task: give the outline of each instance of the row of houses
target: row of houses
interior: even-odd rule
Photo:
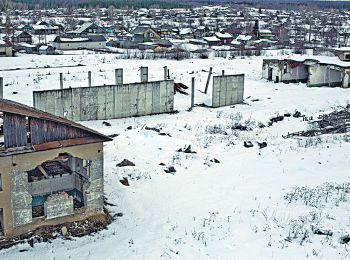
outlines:
[[[24,12],[17,10],[10,13],[9,19],[12,30],[8,31],[8,24],[0,25],[0,32],[7,36],[6,40],[10,41],[15,44],[22,42],[30,44],[51,44],[54,38],[50,36],[63,36],[67,38],[71,38],[89,35],[102,35],[106,38],[107,46],[142,48],[153,48],[152,42],[167,41],[167,46],[174,40],[186,40],[192,43],[210,46],[218,46],[227,45],[238,49],[284,48],[282,47],[295,48],[337,46],[347,46],[350,34],[350,28],[346,22],[349,17],[348,13],[337,10],[306,10],[302,11],[290,10],[278,10],[260,9],[249,7],[233,7],[225,7],[221,6],[184,9],[174,9],[164,10],[156,9],[118,10],[94,9],[93,13],[86,9],[76,9],[44,10],[38,11],[32,10]]]

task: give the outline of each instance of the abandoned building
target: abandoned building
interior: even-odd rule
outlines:
[[[0,236],[10,237],[19,235],[34,230],[40,226],[51,225],[81,220],[103,211],[103,143],[112,139],[95,131],[73,122],[9,100],[0,99],[0,232]]]
[[[350,63],[340,59],[337,57],[323,57],[314,56],[310,57],[302,57],[282,59],[263,59],[262,77],[266,79],[277,83],[280,82],[288,83],[293,82],[306,82],[308,87],[319,87],[323,86],[332,87],[339,87],[348,88],[349,86]],[[347,55],[343,54],[344,58]]]
[[[306,65],[302,61],[298,61],[290,59],[264,59],[263,64],[262,77],[268,80],[276,82],[276,83],[281,82],[289,83],[290,82],[307,82],[308,76],[308,69]]]

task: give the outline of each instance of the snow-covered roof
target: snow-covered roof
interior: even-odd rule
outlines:
[[[227,39],[232,38],[232,35],[228,33],[224,33],[216,32],[215,35],[216,37],[221,38]]]
[[[236,39],[236,40],[247,41],[251,40],[252,38],[252,36],[248,35],[239,35]]]
[[[192,29],[190,28],[184,28],[180,29],[180,30],[179,34],[182,35],[188,34],[192,33]]]
[[[83,32],[91,26],[94,24],[90,22],[87,22],[85,23],[75,30],[73,32],[77,34],[79,34]]]
[[[341,47],[337,48],[333,48],[332,50],[339,51],[350,51],[350,47]]]
[[[80,42],[89,41],[89,38],[78,37],[76,38],[64,38],[62,37],[60,38],[61,42]]]
[[[259,33],[262,34],[260,33],[267,34],[272,34],[271,30],[265,29],[259,29]]]
[[[208,42],[218,42],[221,40],[215,36],[211,36],[209,37],[203,37],[204,40]]]
[[[239,45],[242,43],[236,40],[233,40],[233,42],[232,40],[230,44],[233,45]]]
[[[293,55],[289,56],[284,56],[275,58],[269,60],[288,60],[300,62],[307,62],[305,61],[315,62],[320,64],[324,64],[333,65],[345,68],[349,68],[350,66],[350,62],[341,61],[338,57],[320,56],[299,55],[298,55]]]
[[[54,26],[40,25],[34,25],[32,26],[34,30],[53,30],[58,29],[58,26]]]

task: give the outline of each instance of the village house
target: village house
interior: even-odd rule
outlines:
[[[57,50],[69,50],[88,49],[98,49],[105,48],[106,46],[106,38],[102,35],[87,35],[83,36],[57,36],[52,43],[54,48]]]
[[[15,31],[10,37],[12,43],[28,43],[28,44],[32,43],[32,37],[28,32],[22,31]]]
[[[274,37],[271,31],[272,30],[264,29],[259,29],[258,32],[258,38],[261,39],[272,40]]]
[[[1,40],[0,41],[0,57],[11,57],[13,56],[13,52],[12,47],[8,42]]]
[[[221,43],[222,41],[214,35],[215,36],[203,37],[203,40],[210,46],[217,46],[221,45]]]
[[[102,27],[95,24],[95,23],[88,22],[83,24],[80,27],[69,33],[79,35],[99,34],[107,34],[107,31]]]
[[[32,30],[35,35],[43,35],[54,34],[58,34],[60,30],[60,28],[59,27],[55,25],[51,25],[46,22],[42,21],[41,21],[36,24],[32,26]]]
[[[231,43],[233,39],[233,36],[228,33],[222,33],[219,32],[215,33],[215,36],[219,39],[220,39],[222,45],[227,45]]]
[[[133,38],[133,42],[138,43],[151,42],[158,41],[160,38],[161,37],[157,34],[155,30],[154,30],[149,26],[137,26],[132,32]]]
[[[112,139],[99,133],[67,119],[58,117],[9,100],[0,99],[1,127],[0,168],[0,236],[11,237],[26,233],[44,225],[52,225],[86,219],[87,217],[103,212],[103,143]]]
[[[38,54],[43,55],[51,55],[55,54],[55,48],[50,45],[43,45],[41,46],[40,46],[38,50]]]

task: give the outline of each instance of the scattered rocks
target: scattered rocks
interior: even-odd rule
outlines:
[[[125,186],[130,186],[130,185],[127,178],[125,177],[124,176],[122,180],[120,180],[120,183],[124,185]]]
[[[64,226],[61,228],[61,232],[62,236],[67,236],[68,234],[68,230],[66,226]]]
[[[286,113],[285,112],[284,117],[291,117],[291,113]]]
[[[110,134],[112,135],[108,135],[108,137],[114,138],[120,135],[118,134]]]
[[[247,130],[247,126],[244,126],[240,124],[238,124],[231,127],[232,130],[237,130],[246,131]]]
[[[313,233],[317,235],[321,235],[332,236],[333,234],[333,232],[329,230],[324,230],[317,228],[313,230]]]
[[[244,141],[244,147],[249,148],[253,147],[254,146],[252,142],[250,141]]]
[[[176,171],[176,169],[172,166],[171,166],[166,169],[163,170],[167,173],[169,173],[174,174]]]
[[[210,162],[219,163],[221,162],[217,159],[215,158],[211,160],[210,161]]]
[[[159,132],[159,135],[163,136],[167,136],[172,137],[169,133],[167,133]]]
[[[108,121],[103,121],[102,124],[106,126],[111,126],[111,123],[107,122]]]
[[[191,153],[195,153],[197,152],[193,151],[192,152],[191,145],[186,146],[188,147],[185,146],[184,148],[180,148],[180,149],[176,151],[178,152]]]
[[[278,122],[283,121],[284,117],[284,116],[279,115],[270,119],[270,122],[274,123]]]
[[[124,160],[116,165],[118,167],[135,166],[135,164],[127,159],[124,159]]]
[[[300,112],[296,110],[293,115],[294,118],[302,117],[302,116],[301,112]]]
[[[157,129],[159,128],[145,126],[145,130],[147,130],[154,131],[159,133],[161,129]]]
[[[345,236],[341,236],[340,239],[340,243],[342,244],[346,244],[350,242],[350,235],[343,235]]]
[[[164,166],[166,165],[163,163],[159,163],[159,165]]]
[[[117,213],[114,215],[117,217],[123,217],[123,213],[121,212]]]
[[[129,130],[132,130],[132,126],[129,126],[125,129]]]
[[[259,148],[262,149],[266,147],[267,147],[267,142],[263,141],[265,142],[260,142],[262,143],[258,142],[258,144]]]

